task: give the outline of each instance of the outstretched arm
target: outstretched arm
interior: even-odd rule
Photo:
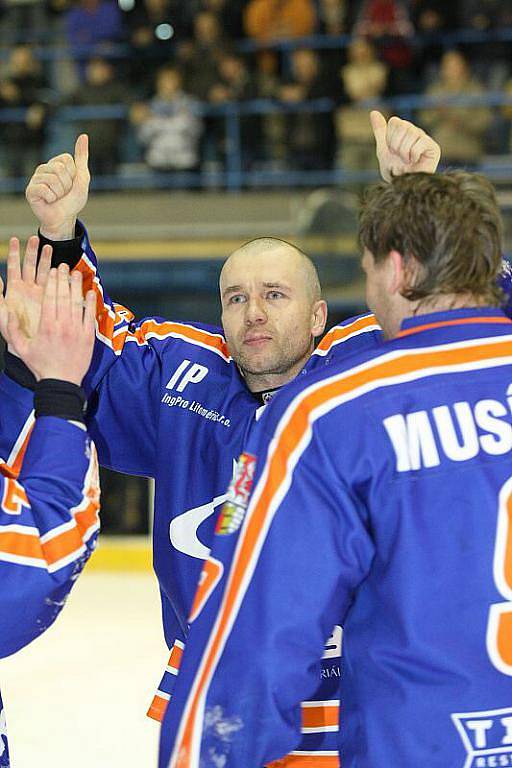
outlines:
[[[87,435],[83,421],[84,395],[79,386],[90,362],[94,340],[94,294],[88,292],[84,309],[80,274],[70,281],[67,268],[50,272],[41,312],[41,323],[32,338],[24,332],[15,313],[9,311],[5,300],[0,299],[0,330],[37,378],[34,400],[36,418],[20,473],[0,462],[0,576],[3,586],[0,595],[0,656],[10,655],[39,635],[55,620],[72,586],[94,547],[98,529],[99,490],[95,449]],[[73,336],[73,347],[69,350],[65,344],[69,334]]]

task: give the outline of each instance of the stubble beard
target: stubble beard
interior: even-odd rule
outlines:
[[[245,375],[266,377],[264,376],[283,375],[294,368],[300,363],[305,364],[311,353],[313,345],[312,341],[307,345],[305,344],[303,349],[297,351],[277,349],[272,354],[258,362],[247,356],[242,352],[232,356],[241,371]]]

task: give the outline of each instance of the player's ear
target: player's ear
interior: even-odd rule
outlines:
[[[388,256],[387,263],[387,279],[388,289],[391,294],[401,293],[408,287],[407,285],[408,275],[409,271],[407,267],[407,259],[399,252],[395,250],[391,250]]]
[[[315,338],[323,334],[327,320],[327,303],[323,300],[318,300],[313,304],[312,311],[312,336]]]

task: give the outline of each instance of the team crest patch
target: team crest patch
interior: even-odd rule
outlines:
[[[462,768],[491,768],[512,767],[512,707],[503,709],[476,712],[452,714],[452,719],[460,735],[467,752],[466,760]]]
[[[215,533],[219,535],[228,535],[236,532],[239,528],[243,520],[251,491],[256,463],[256,457],[246,453],[242,453],[237,464],[233,479],[228,490],[227,499],[223,507],[219,516],[216,528]]]

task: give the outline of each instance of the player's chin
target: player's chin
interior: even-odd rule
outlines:
[[[244,354],[241,358],[240,364],[241,368],[252,374],[266,374],[274,371],[275,365],[275,361],[273,357],[262,350],[260,351],[255,351],[251,354],[244,353]]]

